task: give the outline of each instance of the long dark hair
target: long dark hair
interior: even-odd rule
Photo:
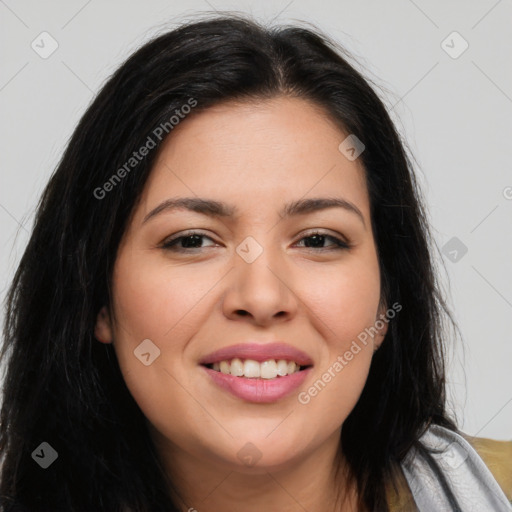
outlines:
[[[418,438],[432,422],[456,430],[455,424],[446,411],[444,356],[444,318],[452,319],[439,291],[426,213],[404,144],[376,92],[349,62],[350,55],[316,30],[298,27],[263,27],[241,16],[222,16],[185,24],[152,40],[139,49],[109,79],[81,119],[38,204],[35,226],[8,293],[1,359],[6,368],[1,414],[0,447],[3,463],[0,492],[4,510],[57,511],[178,511],[179,507],[150,438],[144,416],[126,387],[112,345],[99,343],[94,337],[95,318],[102,306],[111,304],[111,278],[118,245],[153,165],[158,146],[130,168],[126,164],[135,151],[147,143],[149,135],[157,146],[162,144],[154,130],[164,125],[172,138],[171,115],[194,101],[193,115],[225,100],[258,100],[284,95],[302,98],[324,108],[327,115],[348,133],[356,135],[366,146],[361,156],[370,198],[372,224],[380,261],[382,302],[403,305],[399,314],[391,321],[385,341],[373,357],[369,376],[359,401],[343,425],[340,444],[359,492],[361,509],[387,511],[385,485],[396,478],[398,465],[411,447],[421,448]],[[32,453],[45,441],[59,453],[56,462],[46,471],[33,461]],[[111,178],[124,166],[121,180]]]

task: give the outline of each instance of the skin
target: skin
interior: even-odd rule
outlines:
[[[335,458],[342,425],[359,398],[367,378],[372,355],[385,336],[387,323],[329,383],[305,405],[298,402],[298,392],[306,390],[344,353],[363,330],[372,326],[386,308],[379,307],[380,283],[378,260],[370,218],[370,204],[361,162],[348,160],[337,148],[346,136],[319,107],[299,98],[279,97],[254,103],[225,103],[188,117],[177,126],[165,142],[121,242],[113,274],[113,303],[98,314],[95,335],[102,343],[113,343],[127,386],[146,417],[153,440],[183,501],[183,510],[193,507],[199,511],[333,510],[338,487],[347,497],[337,510],[356,510],[354,487],[346,485],[344,475],[334,481]],[[242,400],[215,386],[198,362],[200,358],[217,349],[246,341],[265,343],[278,339],[307,352],[315,362],[310,375],[299,389],[276,403],[260,404]],[[183,209],[164,211],[144,223],[145,215],[166,199],[196,196],[225,202],[238,208],[238,215],[219,219]],[[289,201],[315,197],[340,197],[356,206],[362,215],[337,207],[281,219],[277,213]],[[182,252],[165,249],[160,246],[173,235],[183,236],[190,229],[199,230],[207,236]],[[150,339],[162,353],[147,367],[132,353],[144,339]],[[252,264],[241,258],[235,248],[250,235],[264,250]],[[307,247],[312,228],[350,242],[350,248],[338,249],[329,237]],[[253,467],[244,464],[236,454],[250,441],[262,456]]]

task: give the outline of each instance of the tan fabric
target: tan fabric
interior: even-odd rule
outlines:
[[[471,437],[463,433],[460,433],[471,445],[479,455],[491,472],[509,500],[512,502],[512,441],[500,441],[484,438]],[[401,475],[398,492],[394,489],[393,485],[388,484],[386,493],[389,506],[391,512],[419,512],[402,471]]]
[[[477,452],[491,472],[510,502],[512,502],[512,441],[499,441],[491,439],[471,437],[465,434],[461,434],[472,446]]]
[[[390,482],[387,486],[386,492],[387,500],[391,512],[418,512],[418,509],[415,503],[411,492],[402,471],[400,469],[400,477],[399,486],[396,491],[394,487]]]

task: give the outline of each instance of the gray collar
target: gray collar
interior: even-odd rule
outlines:
[[[417,506],[420,512],[471,512],[512,512],[512,506],[490,471],[473,447],[460,435],[446,428],[432,424],[420,439],[421,443],[429,450],[436,449],[441,453],[432,453],[433,458],[444,476],[449,489],[443,484],[443,479],[435,474],[430,463],[415,449],[410,451],[402,463],[402,470],[410,488]],[[458,504],[458,508],[450,504],[449,497],[450,491]]]

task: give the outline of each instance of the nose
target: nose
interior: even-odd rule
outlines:
[[[224,295],[223,308],[225,316],[233,320],[244,318],[251,323],[259,325],[268,325],[291,320],[296,314],[298,306],[298,299],[293,290],[293,284],[290,280],[290,272],[285,269],[286,263],[271,257],[270,251],[265,251],[254,261],[250,263],[240,260],[229,276],[226,291]]]

